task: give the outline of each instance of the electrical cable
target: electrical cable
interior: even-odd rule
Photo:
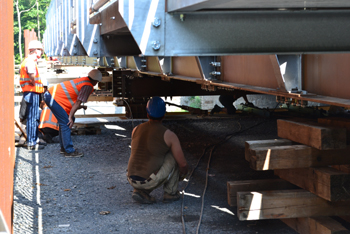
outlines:
[[[204,189],[202,195],[202,200],[200,217],[198,223],[196,231],[196,234],[199,234],[199,231],[203,214],[204,208],[204,198],[208,184],[209,172],[210,165],[212,154],[216,147],[224,143],[231,138],[251,129],[256,127],[269,121],[270,120],[265,120],[243,130],[241,125],[238,121],[239,126],[239,130],[236,132],[229,134],[226,135],[224,140],[206,147],[203,152],[201,156],[198,160],[196,165],[191,172],[189,176],[187,184],[183,190],[182,193],[182,197],[181,216],[183,231],[184,234],[186,234],[186,229],[183,212],[184,208],[184,197],[185,191],[188,186],[193,173],[196,169],[198,167],[199,163],[207,150],[208,149],[212,147],[209,157],[207,165],[206,174],[206,181]],[[279,101],[273,111],[280,105]]]
[[[126,103],[129,109],[131,115],[132,123],[132,128],[134,129],[133,115],[129,104],[124,98],[122,100]]]
[[[196,168],[197,168],[200,161],[205,154],[206,150],[210,148],[211,147],[213,147],[210,152],[210,153],[207,166],[206,175],[206,179],[202,197],[201,213],[199,217],[198,226],[197,224],[196,234],[199,234],[199,230],[201,223],[203,215],[204,207],[204,198],[208,185],[209,171],[212,154],[216,147],[224,143],[232,137],[234,136],[242,133],[256,127],[269,121],[270,120],[266,120],[256,124],[250,127],[243,130],[242,129],[242,125],[237,121],[239,125],[239,130],[236,132],[229,134],[226,135],[224,140],[215,144],[210,145],[205,148],[202,155],[199,159],[195,167],[192,171],[188,179],[188,182],[185,188],[183,189],[182,196],[181,216],[183,233],[186,234],[186,230],[185,221],[183,217],[184,199],[185,191],[190,182],[191,177]],[[279,101],[273,110],[274,112],[276,109],[280,104],[280,102]]]
[[[183,229],[183,233],[186,234],[186,230],[183,212],[184,208],[184,197],[185,191],[189,184],[189,182],[191,178],[193,173],[198,166],[200,161],[201,161],[202,157],[204,156],[206,151],[209,147],[209,146],[204,149],[202,154],[200,158],[198,159],[197,163],[191,172],[188,178],[188,182],[182,192],[182,203],[181,216]]]

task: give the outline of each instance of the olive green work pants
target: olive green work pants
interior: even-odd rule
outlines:
[[[133,180],[127,176],[128,182],[136,189],[143,190],[147,190],[150,192],[164,184],[163,191],[169,194],[174,194],[178,191],[179,175],[180,174],[178,165],[173,156],[171,152],[170,152],[165,155],[164,163],[156,174],[152,173],[149,178],[144,181]]]

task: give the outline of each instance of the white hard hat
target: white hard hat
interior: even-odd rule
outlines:
[[[102,74],[98,69],[95,69],[91,70],[88,74],[88,75],[90,78],[99,82],[102,80]]]
[[[40,42],[37,40],[33,40],[29,42],[28,48],[29,50],[34,49],[39,49],[43,50],[43,48],[41,42]]]

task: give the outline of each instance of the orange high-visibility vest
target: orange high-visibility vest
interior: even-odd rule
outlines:
[[[49,88],[49,91],[53,98],[67,113],[69,115],[72,108],[77,99],[77,98],[82,87],[87,85],[93,87],[88,77],[81,77],[83,78],[79,78],[72,80],[63,82],[55,85]],[[94,91],[92,90],[90,94]]]
[[[59,126],[58,122],[56,118],[51,111],[47,105],[45,104],[43,109],[41,113],[40,119],[40,123],[38,128],[40,129],[45,128],[50,128],[59,131]]]
[[[44,88],[40,78],[39,75],[38,69],[36,64],[35,63],[36,71],[35,80],[35,84],[34,86],[30,84],[31,79],[30,79],[29,75],[26,70],[26,64],[30,58],[26,58],[22,63],[21,65],[20,72],[20,85],[22,89],[23,92],[31,92],[42,93],[44,92]]]

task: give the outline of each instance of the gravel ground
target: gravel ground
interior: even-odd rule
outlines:
[[[181,208],[184,201],[184,214],[186,233],[195,233],[201,212],[201,204],[209,152],[202,157],[188,185],[184,199],[171,203],[162,203],[163,189],[159,188],[151,193],[157,200],[157,204],[147,205],[138,204],[131,199],[132,189],[126,179],[126,170],[130,152],[130,140],[132,124],[139,125],[143,121],[120,121],[101,125],[102,135],[72,135],[74,146],[86,154],[81,158],[65,158],[59,152],[60,148],[58,143],[50,144],[43,150],[36,153],[30,152],[23,148],[16,148],[16,160],[14,194],[14,233],[73,233],[77,234],[84,233],[182,233]],[[234,135],[224,143],[217,146],[212,154],[209,172],[209,179],[205,198],[203,215],[199,233],[232,233],[291,234],[295,232],[279,220],[238,221],[236,207],[230,207],[227,202],[227,181],[275,178],[272,171],[256,172],[250,169],[248,163],[244,159],[244,142],[249,140],[277,138],[276,121],[257,117],[236,115],[232,117],[214,118],[180,118],[164,120],[164,124],[178,135],[188,162],[194,168],[206,147],[224,140],[227,134],[249,129],[238,135]],[[187,182],[181,182],[179,188],[184,188]]]

